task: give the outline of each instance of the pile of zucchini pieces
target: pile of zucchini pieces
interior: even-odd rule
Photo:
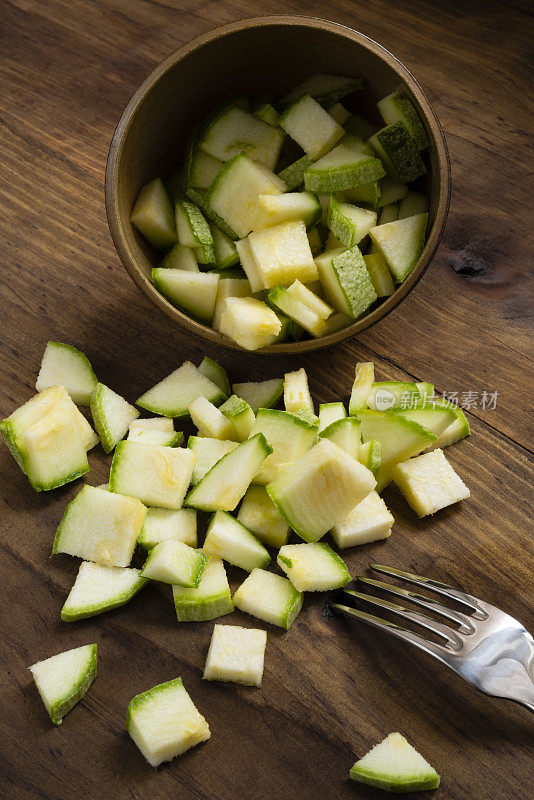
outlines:
[[[468,497],[469,491],[444,456],[442,449],[469,434],[469,426],[460,408],[433,397],[434,387],[427,383],[375,381],[372,362],[358,363],[348,407],[339,401],[314,405],[303,368],[276,379],[230,385],[225,369],[207,357],[197,366],[188,361],[139,397],[135,405],[156,416],[141,419],[139,409],[98,380],[85,354],[67,344],[48,342],[36,384],[37,394],[0,423],[0,429],[10,450],[36,491],[51,490],[88,472],[87,451],[100,442],[106,454],[114,450],[108,485],[84,486],[66,508],[56,532],[52,552],[82,558],[78,574],[61,611],[61,620],[71,623],[124,605],[151,580],[170,586],[178,622],[212,621],[237,609],[288,631],[302,607],[304,592],[338,589],[351,580],[347,564],[323,538],[328,532],[337,550],[389,537],[394,520],[379,493],[393,480],[420,517]],[[133,698],[128,714],[128,730],[151,765],[159,764],[209,736],[208,724],[196,709],[178,678]],[[96,645],[87,645],[35,664],[31,669],[50,716],[56,725],[85,693],[96,675]],[[261,685],[266,631],[216,624],[204,673],[206,679]],[[232,597],[224,562],[245,571],[246,577]],[[184,434],[174,429],[174,418],[193,423],[197,431],[184,442]],[[200,548],[196,523],[206,520],[206,532]],[[144,557],[141,568],[130,565],[137,547]],[[76,406],[90,407],[94,428]],[[275,549],[278,572],[269,570],[272,556],[268,548]],[[170,742],[166,717],[177,718]],[[283,399],[284,410],[274,408]]]
[[[361,79],[316,74],[299,86],[276,107],[264,100],[251,107],[247,96],[239,96],[215,110],[195,132],[185,167],[172,175],[165,184],[159,177],[140,189],[130,218],[133,224],[156,250],[165,252],[160,265],[152,270],[153,285],[176,307],[251,351],[277,342],[324,336],[349,325],[394,291],[413,269],[424,247],[428,216],[428,198],[407,186],[427,172],[421,153],[429,144],[427,133],[411,101],[397,90],[377,103],[385,126],[380,130],[358,115],[351,114],[340,101],[362,87]]]

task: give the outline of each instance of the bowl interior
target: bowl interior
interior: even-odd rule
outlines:
[[[318,72],[364,77],[364,89],[352,95],[346,104],[349,109],[381,125],[375,102],[402,85],[415,104],[428,130],[431,146],[426,152],[428,172],[414,187],[430,197],[429,231],[433,225],[440,202],[440,176],[438,146],[445,147],[436,138],[436,122],[429,119],[424,97],[409,74],[396,59],[366,37],[332,23],[297,17],[273,17],[266,21],[259,18],[217,29],[186,45],[163,62],[147,79],[133,97],[118,126],[111,149],[107,180],[108,206],[113,236],[126,267],[139,286],[168,313],[174,313],[183,321],[183,315],[162,298],[160,303],[150,282],[151,269],[161,258],[128,221],[139,188],[156,176],[167,177],[184,163],[192,131],[217,105],[238,94],[249,93],[253,99],[265,93],[277,100],[307,77]],[[222,341],[221,336],[205,326],[193,322],[191,328],[215,341]],[[404,285],[386,303],[396,305],[395,295],[408,293],[409,287]],[[275,344],[271,349],[281,351],[287,348]]]

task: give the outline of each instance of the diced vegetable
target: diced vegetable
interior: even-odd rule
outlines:
[[[174,210],[161,179],[156,178],[141,189],[137,197],[130,219],[133,225],[142,233],[152,246],[159,250],[168,250],[176,243],[177,239]]]
[[[428,197],[420,193],[410,191],[399,203],[398,219],[400,220],[419,214],[427,213],[429,206]]]
[[[253,161],[260,162],[270,169],[275,167],[283,140],[283,133],[280,129],[269,124],[241,109],[236,107],[230,107],[219,114],[207,128],[199,139],[199,146],[203,151],[224,162],[245,151]]]
[[[355,377],[351,393],[349,404],[349,415],[355,415],[361,409],[365,407],[367,403],[367,399],[372,387],[374,380],[374,366],[373,362],[357,362],[355,369]]]
[[[414,407],[395,409],[394,413],[416,422],[433,433],[439,438],[450,425],[453,424],[457,417],[453,409],[444,405],[440,405],[433,402],[425,403],[420,402]]]
[[[371,440],[378,440],[382,447],[382,467],[403,461],[421,452],[436,441],[437,437],[415,422],[411,421],[389,411],[378,411],[362,409],[357,413],[362,423],[362,437],[364,442]]]
[[[335,444],[347,453],[352,457],[359,460],[361,445],[361,425],[359,420],[355,417],[348,417],[333,422],[320,433],[321,438],[327,439]]]
[[[325,321],[312,308],[290,293],[288,289],[279,287],[270,291],[268,295],[268,299],[269,303],[277,308],[307,331],[314,336],[321,336],[323,331]]]
[[[75,582],[61,610],[61,619],[66,622],[73,622],[100,614],[124,605],[138,592],[142,589],[147,582],[146,578],[141,577],[139,569],[102,566],[91,562],[82,562],[79,569]]]
[[[232,681],[239,684],[261,686],[264,664],[264,656],[267,639],[266,631],[235,626],[215,624],[213,631],[204,671],[203,678],[207,680]]]
[[[377,205],[379,209],[391,204],[396,203],[404,198],[408,193],[408,187],[404,184],[397,182],[387,175],[379,181],[380,191],[380,196]]]
[[[188,409],[191,402],[199,396],[203,396],[217,406],[225,400],[225,395],[221,388],[211,380],[203,375],[192,363],[186,361],[184,364],[141,396],[135,403],[141,407],[153,413],[171,417],[181,417],[188,416]]]
[[[183,542],[193,548],[197,546],[197,514],[195,509],[182,508],[177,510],[160,508],[148,508],[137,543],[142,549],[149,550],[157,544],[168,539],[175,539]]]
[[[379,159],[342,144],[340,144],[305,170],[304,181],[306,190],[321,193],[331,193],[355,188],[379,179],[385,175],[385,169]]]
[[[198,371],[218,386],[224,393],[228,397],[231,393],[229,380],[225,369],[219,364],[210,358],[205,356],[199,366]]]
[[[235,607],[264,621],[289,631],[302,606],[303,600],[303,594],[297,591],[290,581],[280,576],[258,568],[253,570],[234,594],[233,600]]]
[[[172,420],[169,418],[158,418],[164,421],[171,423],[171,432],[166,431],[152,426],[145,426],[141,424],[134,424],[137,422],[143,422],[146,420],[134,420],[130,425],[127,439],[131,441],[164,446],[176,447],[182,444],[184,437],[183,432],[174,430],[172,426]]]
[[[164,257],[160,265],[160,268],[178,269],[191,272],[198,272],[199,269],[195,253],[193,248],[177,243],[172,248]]]
[[[328,403],[319,404],[319,428],[318,432],[319,434],[332,423],[338,420],[345,418],[347,415],[346,411],[342,402],[332,402]]]
[[[334,194],[330,200],[327,222],[329,228],[345,247],[350,248],[357,244],[368,235],[370,229],[376,225],[377,217],[376,212],[346,203],[340,203]]]
[[[126,727],[127,731],[149,764],[155,767],[165,761],[169,761],[197,744],[206,740],[210,737],[209,727],[205,719],[198,711],[184,687],[180,677],[153,688],[134,697],[128,707]]]
[[[382,411],[388,410],[394,408],[409,407],[414,403],[418,402],[420,397],[419,390],[416,384],[412,382],[394,381],[383,381],[379,382],[374,382],[367,397],[367,406],[371,409]]]
[[[230,421],[233,428],[233,432],[232,439],[242,442],[248,438],[255,420],[255,416],[249,404],[244,400],[236,395],[232,395],[220,408],[221,413]]]
[[[323,321],[329,318],[334,310],[317,294],[322,291],[322,284],[318,280],[306,286],[296,279],[287,289],[287,293],[293,298],[299,301],[305,305],[317,315]]]
[[[234,439],[235,430],[231,421],[215,406],[204,397],[198,397],[189,405],[189,412],[193,423],[198,429],[200,436],[224,440],[227,439]]]
[[[147,559],[141,572],[142,577],[170,584],[192,588],[198,588],[208,557],[202,552],[193,548],[174,538],[167,538],[150,549]]]
[[[306,169],[314,163],[314,159],[306,153],[305,155],[300,158],[288,166],[279,173],[278,176],[285,184],[290,192],[304,183],[304,177]]]
[[[315,261],[319,271],[319,275],[329,301],[337,310],[355,319],[365,312],[377,298],[371,279],[360,250],[357,245],[343,252],[332,251],[319,256]]]
[[[288,192],[280,195],[259,195],[254,227],[255,230],[278,225],[293,220],[302,220],[309,230],[319,219],[321,215],[321,206],[315,194],[311,192]]]
[[[256,415],[260,408],[271,408],[276,405],[283,393],[284,385],[284,379],[273,379],[260,382],[250,382],[234,384],[232,388],[232,392],[248,402]]]
[[[440,781],[440,776],[428,763],[406,740],[400,733],[392,733],[382,742],[374,747],[361,759],[354,764],[350,771],[350,777],[354,780],[388,791],[398,793],[415,792],[438,788]]]
[[[380,442],[376,440],[370,440],[360,445],[358,460],[372,472],[375,476],[378,474],[382,460],[382,447]]]
[[[90,407],[97,432],[105,452],[109,453],[126,434],[128,430],[130,422],[139,417],[139,412],[123,398],[103,384],[97,382],[90,399]]]
[[[279,124],[302,148],[312,158],[317,159],[329,152],[344,135],[344,129],[308,94],[303,94],[283,112],[279,119]]]
[[[398,464],[392,469],[391,475],[395,483],[401,491],[409,504],[419,517],[435,513],[439,510],[469,497],[471,493],[447,460],[442,450],[438,448],[432,452],[421,455]]]
[[[342,99],[347,95],[357,90],[362,88],[362,78],[359,76],[354,78],[342,76],[318,73],[308,78],[298,86],[293,89],[289,95],[285,97],[282,103],[285,106],[305,93],[309,94],[313,98],[324,107],[330,106]]]
[[[278,113],[272,104],[266,101],[267,102],[260,103],[252,112],[254,116],[271,125],[276,126],[278,123],[279,115]]]
[[[361,116],[352,114],[345,122],[344,127],[346,131],[360,137],[364,140],[368,140],[376,131],[377,127],[372,125]]]
[[[328,544],[319,542],[284,546],[280,549],[277,559],[278,564],[298,591],[325,591],[340,588],[348,583],[351,576],[345,563],[332,549]]]
[[[86,485],[68,505],[56,533],[53,547],[52,554],[65,553],[106,566],[127,567],[130,563],[137,539],[141,531],[147,510],[145,506],[137,499]]]
[[[402,282],[415,266],[424,248],[428,215],[424,213],[371,228],[370,233],[371,238],[385,258],[396,282]]]
[[[239,257],[235,246],[235,242],[223,231],[215,225],[211,225],[211,229],[213,240],[215,259],[216,266],[223,270],[239,263]]]
[[[410,100],[397,91],[390,94],[377,103],[378,109],[386,125],[390,125],[400,121],[403,122],[410,132],[419,150],[426,148],[429,144],[429,140],[424,126],[414,106]]]
[[[221,279],[218,284],[215,308],[212,323],[213,328],[220,331],[220,322],[225,306],[225,301],[227,297],[249,297],[252,293],[252,288],[250,283],[243,272],[243,278],[230,278],[223,280]],[[248,246],[248,240],[241,240],[246,242]]]
[[[238,446],[238,442],[227,440],[222,440],[200,436],[190,436],[188,442],[188,447],[196,454],[196,459],[191,480],[193,486],[200,482],[209,470],[224,456]]]
[[[284,379],[284,403],[286,411],[291,412],[295,412],[303,408],[307,408],[310,412],[314,413],[314,407],[308,385],[308,380],[306,372],[304,368],[300,368],[299,370],[285,374]]]
[[[407,127],[401,120],[380,130],[369,139],[369,143],[373,148],[384,165],[389,175],[396,181],[403,183],[410,182],[426,173],[426,168],[415,143]]]
[[[204,553],[212,556],[221,558],[228,562],[249,572],[256,568],[262,568],[267,566],[271,560],[268,552],[258,539],[244,525],[229,514],[218,510],[212,517],[209,524],[203,548]]]
[[[450,445],[460,440],[465,437],[470,435],[470,426],[462,410],[458,405],[444,401],[440,401],[455,413],[455,421],[449,426],[445,430],[438,438],[438,439],[429,449],[434,449],[438,447],[442,448]]]
[[[97,670],[97,644],[91,644],[66,651],[35,664],[29,668],[50,718],[54,725],[60,725],[64,716],[84,697],[96,676]]]
[[[204,264],[214,263],[215,259],[214,244],[211,230],[198,205],[185,198],[178,198],[175,203],[176,226],[179,243],[195,249],[195,255],[198,262]]]
[[[89,471],[89,466],[86,451],[78,423],[73,415],[63,415],[61,407],[57,407],[22,432],[22,451],[24,455],[24,469],[31,485],[37,491],[46,491],[56,488],[74,480]]]
[[[347,121],[351,114],[341,103],[337,102],[331,106],[327,109],[330,116],[332,116],[338,124],[343,125]]]
[[[222,161],[206,153],[194,146],[191,151],[186,167],[187,175],[187,185],[200,190],[207,190],[213,181],[223,165]]]
[[[209,324],[213,319],[219,279],[217,274],[211,273],[188,271],[182,269],[154,268],[152,274],[154,285],[173,305],[200,321]]]
[[[331,534],[336,545],[341,549],[372,542],[389,537],[394,520],[383,500],[376,491],[372,491],[344,518],[333,526]]]
[[[83,353],[70,345],[49,341],[46,346],[35,387],[37,392],[58,385],[64,386],[74,403],[84,405],[89,405],[91,394],[97,383],[97,379],[89,361]]]
[[[173,587],[173,598],[178,622],[196,622],[207,621],[233,612],[234,607],[224,566],[221,559],[209,556],[204,569],[199,586],[195,588],[187,588],[175,585]]]
[[[266,545],[279,548],[287,542],[290,527],[280,514],[268,494],[264,486],[251,483],[242,501],[237,519]]]
[[[249,242],[251,251],[258,268],[260,278],[263,287],[270,288],[281,286],[287,286],[297,279],[304,283],[318,279],[317,267],[314,262],[309,243],[304,222],[296,219],[285,223],[261,230],[255,231],[249,235]]]
[[[379,298],[389,296],[393,294],[395,290],[393,280],[385,259],[381,253],[376,252],[363,256],[364,260],[376,293]]]

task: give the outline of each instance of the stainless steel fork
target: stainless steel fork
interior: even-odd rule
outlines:
[[[403,580],[465,606],[465,613],[451,609],[431,597],[371,578],[359,577],[341,591],[344,602],[355,599],[372,604],[410,621],[434,633],[444,641],[439,644],[411,630],[343,603],[340,598],[330,604],[332,609],[348,618],[361,620],[412,644],[435,657],[464,678],[481,691],[489,695],[510,699],[534,712],[534,639],[520,622],[494,606],[471,595],[441,582],[386,566],[370,564],[374,571]],[[455,627],[437,621],[426,615],[385,599],[355,590],[356,581],[367,587],[373,587],[432,611],[454,623]]]

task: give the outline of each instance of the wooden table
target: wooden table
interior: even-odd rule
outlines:
[[[198,361],[205,352],[221,360],[235,380],[274,377],[298,365],[292,360],[218,351],[180,333],[140,295],[121,267],[108,233],[103,202],[104,163],[114,127],[133,90],[156,63],[180,44],[211,27],[252,13],[291,12],[325,16],[364,32],[396,53],[419,78],[441,118],[451,152],[454,190],[447,231],[436,258],[415,292],[383,322],[345,345],[302,358],[317,402],[348,397],[356,360],[374,360],[379,378],[428,379],[441,391],[476,392],[478,403],[467,412],[474,435],[446,452],[473,492],[470,501],[419,522],[393,489],[386,495],[397,521],[390,541],[347,552],[351,573],[360,574],[373,559],[459,584],[533,626],[528,603],[532,583],[529,451],[532,411],[527,353],[531,189],[527,187],[527,68],[532,29],[527,3],[490,0],[457,4],[422,0],[304,2],[181,2],[174,0],[4,0],[1,15],[0,221],[3,253],[0,412],[3,416],[30,397],[46,340],[68,341],[86,351],[100,379],[131,400],[187,358]],[[321,597],[310,597],[290,633],[270,629],[262,690],[201,681],[212,625],[177,626],[168,594],[149,587],[122,610],[76,624],[62,624],[58,614],[79,565],[67,557],[49,558],[54,532],[66,504],[79,490],[80,482],[49,494],[35,494],[2,446],[2,519],[0,572],[3,668],[0,673],[0,797],[6,800],[133,800],[138,798],[228,800],[378,798],[384,796],[347,780],[351,763],[392,730],[403,731],[442,774],[441,800],[509,800],[529,797],[528,749],[533,717],[513,704],[487,698],[431,660],[361,625],[350,628],[326,615]],[[125,710],[133,695],[179,674],[210,723],[212,740],[156,772],[146,764],[125,732]],[[50,724],[26,667],[35,661],[92,640],[99,643],[99,677],[86,697],[57,730]],[[94,452],[89,483],[105,482],[110,458]],[[498,392],[497,408],[481,408],[482,392]],[[254,620],[239,613],[224,621],[253,626]]]

